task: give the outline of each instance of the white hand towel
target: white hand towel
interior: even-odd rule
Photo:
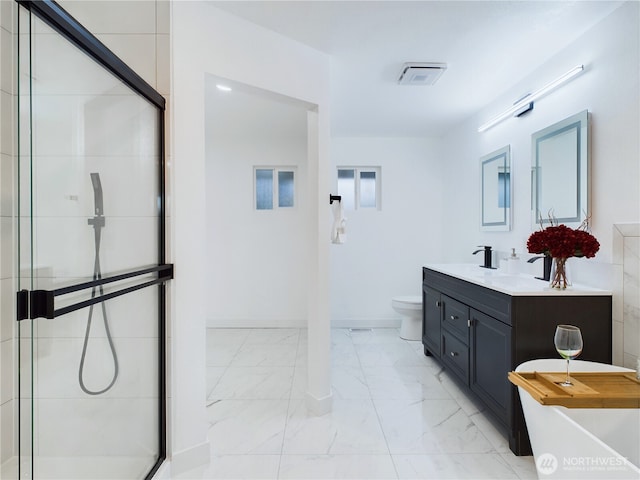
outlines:
[[[346,239],[346,219],[344,215],[342,203],[341,201],[334,201],[331,205],[334,218],[331,234],[331,239],[332,243],[337,244],[343,244]]]

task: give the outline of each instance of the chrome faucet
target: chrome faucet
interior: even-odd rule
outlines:
[[[529,259],[526,263],[532,263],[541,258],[545,259],[544,260],[543,271],[543,276],[534,278],[539,279],[545,281],[549,281],[551,272],[552,264],[552,257],[548,255],[543,255],[541,256],[536,256]]]
[[[482,247],[482,248],[473,252],[474,255],[480,252],[484,251],[484,265],[479,265],[484,268],[494,269],[497,267],[492,267],[492,247],[490,246],[480,246],[478,247]]]

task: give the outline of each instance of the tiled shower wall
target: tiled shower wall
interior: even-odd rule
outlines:
[[[0,187],[0,350],[0,464],[4,464],[16,454],[16,401],[15,374],[16,368],[15,285],[14,278],[15,272],[14,207],[15,163],[14,153],[15,123],[15,58],[13,36],[17,7],[13,0],[0,0],[0,81],[1,99],[0,122]],[[149,1],[96,1],[58,0],[59,4],[84,25],[168,100],[170,83],[169,2],[165,0]],[[169,138],[168,119],[165,124],[166,138]]]
[[[13,1],[4,0],[0,2],[0,175],[0,374],[0,464],[4,463],[14,455],[15,422],[14,377],[15,366],[14,317],[14,288],[13,275],[14,269],[13,256],[13,189],[14,139],[15,135],[14,122],[14,67],[15,60],[14,47],[14,18],[15,6]]]
[[[640,223],[614,224],[613,262],[618,273],[618,281],[614,293],[614,310],[613,314],[614,322],[614,363],[636,370],[638,360],[640,356]]]

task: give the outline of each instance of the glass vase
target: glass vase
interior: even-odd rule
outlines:
[[[558,289],[563,290],[571,286],[571,282],[569,274],[568,264],[567,262],[568,258],[560,257],[554,257],[552,264],[550,278],[550,288]]]

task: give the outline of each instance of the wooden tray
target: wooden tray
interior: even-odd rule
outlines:
[[[508,377],[512,383],[523,388],[528,392],[540,403],[544,405],[559,405],[571,408],[640,408],[640,382],[636,377],[636,372],[580,372],[570,373],[571,380],[574,385],[570,387],[565,387],[558,384],[566,379],[566,372],[509,372]]]

